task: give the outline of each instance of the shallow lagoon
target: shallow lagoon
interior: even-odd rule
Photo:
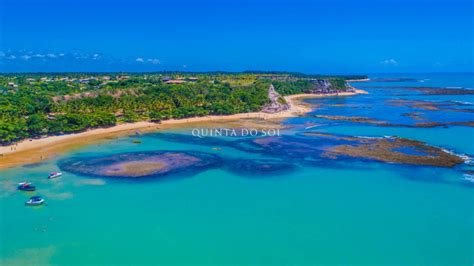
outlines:
[[[47,265],[119,264],[130,265],[144,264],[255,265],[371,264],[436,265],[471,265],[474,246],[474,187],[464,180],[466,171],[473,168],[467,164],[453,168],[444,168],[382,163],[364,160],[337,160],[323,165],[292,162],[295,168],[276,169],[274,173],[250,171],[245,161],[255,162],[288,163],[267,154],[244,149],[223,145],[221,141],[237,141],[227,138],[209,141],[169,138],[176,135],[150,134],[122,138],[96,145],[88,146],[45,163],[0,171],[0,255],[3,265],[26,265],[31,262]],[[167,179],[118,179],[77,175],[67,172],[57,180],[46,180],[47,172],[59,170],[59,161],[71,158],[87,158],[125,153],[163,150],[200,152],[225,158],[226,162],[239,161],[245,165],[226,165],[186,175],[177,174]],[[394,135],[422,141],[463,154],[474,155],[472,127],[424,128],[381,127],[363,124],[305,117],[290,119],[285,122],[293,127],[283,132],[290,137],[308,131],[357,136],[374,136]],[[33,181],[49,204],[40,208],[26,208],[22,204],[31,194],[15,192],[15,184],[25,178]],[[339,114],[391,119],[406,111],[380,108],[350,108],[334,106],[323,111],[339,110]],[[337,98],[320,100],[323,104],[368,105],[377,102],[377,97],[391,98],[387,90],[369,89],[370,94],[341,99]],[[307,123],[321,125],[305,130]],[[175,133],[189,134],[190,130],[183,130]],[[441,96],[422,96],[427,100]],[[437,77],[431,77],[430,82],[434,83]],[[440,77],[443,82],[452,78]],[[139,138],[142,144],[132,143]],[[467,96],[458,96],[465,101]]]

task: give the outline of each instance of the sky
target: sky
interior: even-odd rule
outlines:
[[[252,1],[230,0],[114,0],[0,0],[0,72],[137,71],[161,71],[168,70],[191,71],[236,71],[253,70],[294,71],[308,73],[352,73],[356,74],[373,73],[440,72],[473,72],[474,44],[473,39],[474,9],[472,0],[423,0],[360,0],[356,1],[340,0],[283,0],[256,0]]]

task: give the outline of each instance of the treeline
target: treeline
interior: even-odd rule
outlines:
[[[8,144],[26,138],[32,138],[47,135],[61,134],[84,131],[89,128],[113,126],[118,122],[132,122],[146,120],[156,121],[173,118],[177,119],[189,117],[211,115],[221,115],[257,111],[267,102],[267,94],[268,84],[264,82],[257,82],[247,87],[232,87],[228,84],[217,81],[210,83],[199,82],[176,85],[129,80],[105,86],[99,89],[88,87],[83,90],[65,85],[60,82],[55,82],[33,86],[21,86],[15,90],[11,90],[0,94],[0,144]]]

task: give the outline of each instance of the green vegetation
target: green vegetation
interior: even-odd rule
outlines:
[[[259,72],[227,73],[223,72],[201,73],[186,73],[165,72],[161,73],[138,73],[132,74],[110,73],[105,74],[81,73],[33,74],[8,74],[0,75],[0,144],[8,144],[22,139],[84,131],[89,128],[108,127],[121,122],[131,122],[147,120],[156,122],[167,119],[211,115],[222,115],[258,111],[268,102],[267,90],[271,82],[277,91],[284,95],[308,92],[320,89],[322,79],[330,82],[330,90],[346,90],[345,79],[364,78],[364,76],[336,77],[313,76],[295,73]]]

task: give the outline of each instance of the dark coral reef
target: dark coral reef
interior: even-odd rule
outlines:
[[[167,151],[152,151],[150,152],[132,152],[99,157],[85,158],[72,158],[63,160],[59,162],[59,166],[63,170],[82,175],[100,177],[123,178],[134,178],[163,177],[172,174],[191,174],[215,167],[219,166],[223,163],[220,158],[212,154],[199,152]]]
[[[60,160],[59,165],[62,170],[85,176],[100,177],[120,179],[161,178],[169,176],[190,176],[214,168],[220,168],[247,177],[257,178],[282,174],[295,170],[300,165],[337,168],[341,162],[360,161],[367,161],[443,167],[451,167],[463,163],[463,159],[438,147],[434,147],[418,141],[394,137],[372,138],[339,135],[317,132],[307,132],[290,136],[285,135],[273,137],[246,138],[227,140],[208,137],[204,138],[197,138],[189,135],[169,133],[154,134],[150,136],[173,142],[184,142],[212,148],[213,153],[193,151],[154,151],[125,153],[96,157],[77,157]],[[224,155],[218,152],[222,146],[258,155],[257,159],[227,157],[231,154]]]

